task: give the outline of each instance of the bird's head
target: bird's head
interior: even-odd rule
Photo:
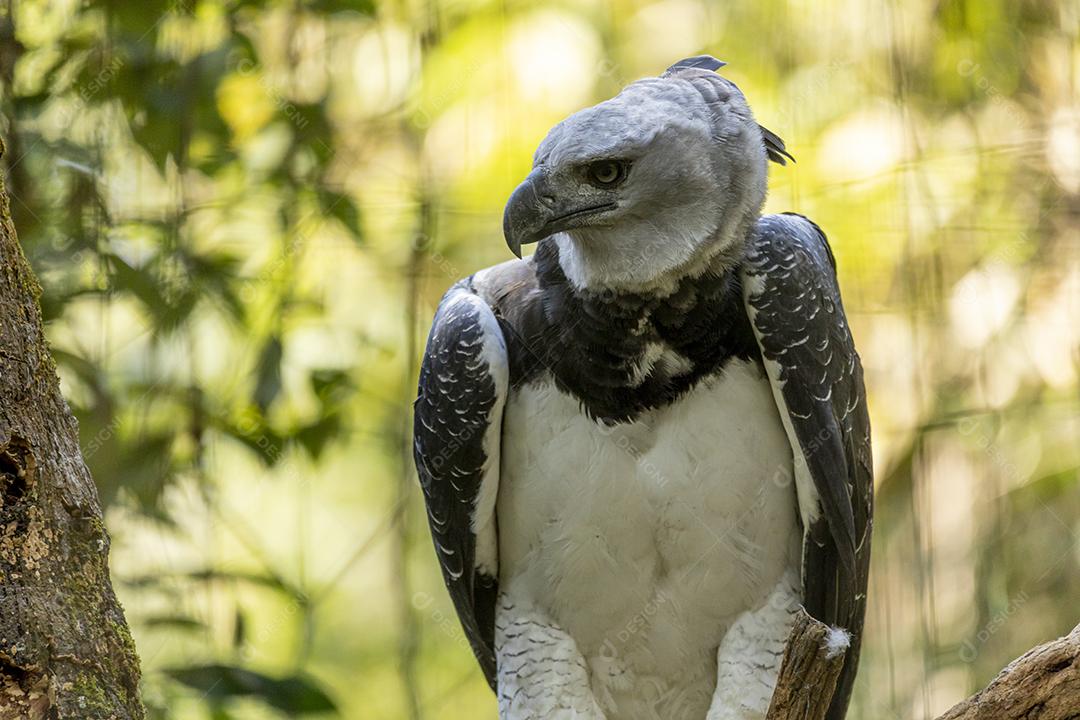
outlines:
[[[520,246],[550,237],[558,246],[560,263],[569,279],[580,289],[646,290],[697,270],[723,254],[734,257],[761,210],[765,198],[767,157],[783,163],[783,142],[755,122],[746,100],[736,86],[712,71],[724,64],[708,55],[681,61],[659,77],[634,82],[614,98],[574,114],[555,126],[541,143],[534,157],[533,170],[511,195],[504,214],[504,234],[511,251],[520,256]]]

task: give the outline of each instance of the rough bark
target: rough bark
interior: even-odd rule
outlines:
[[[1077,720],[1080,716],[1080,624],[1069,635],[1036,647],[1007,666],[986,688],[955,706],[936,720]],[[766,720],[824,720],[834,689],[844,653],[831,656],[824,643],[829,628],[800,610],[789,637],[775,692]]]
[[[96,490],[80,452],[76,423],[59,391],[58,378],[44,337],[38,301],[40,290],[21,251],[11,219],[8,195],[0,180],[0,718],[58,718],[137,720],[144,716],[138,693],[139,663],[121,607],[113,593],[108,570],[109,540],[104,527]]]
[[[831,629],[823,623],[813,618],[803,610],[799,610],[790,633],[776,687],[767,715],[765,720],[822,720],[828,711],[844,661],[846,651],[829,650],[826,641]]]
[[[1074,720],[1080,717],[1080,624],[1069,635],[1036,647],[1008,665],[987,687],[942,715],[938,720]]]

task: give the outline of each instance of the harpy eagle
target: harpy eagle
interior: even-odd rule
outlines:
[[[629,84],[617,97],[572,115],[552,129],[535,153],[533,169],[507,201],[504,238],[518,257],[523,244],[537,243],[536,254],[479,271],[451,287],[438,307],[423,360],[415,409],[414,452],[438,560],[462,626],[505,719],[709,720],[763,718],[771,697],[794,610],[801,605],[851,643],[829,718],[844,717],[854,679],[865,607],[872,516],[872,462],[863,374],[839,297],[833,256],[821,228],[799,214],[762,215],[768,161],[789,157],[780,138],[758,125],[738,87],[714,72],[723,62],[703,56],[680,61],[660,76]]]

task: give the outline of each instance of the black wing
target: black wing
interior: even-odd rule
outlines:
[[[497,590],[497,545],[494,502],[497,493],[502,412],[508,385],[508,366],[504,339],[491,309],[471,289],[467,280],[455,284],[443,299],[434,319],[420,373],[418,396],[414,406],[414,458],[426,502],[431,533],[445,581],[465,633],[490,685],[495,689],[494,613]]]
[[[851,632],[852,642],[828,717],[832,720],[844,718],[856,672],[865,610],[871,536],[873,484],[870,431],[862,369],[844,313],[835,274],[835,262],[824,234],[814,223],[796,214],[764,216],[759,222],[743,275],[746,304],[794,453],[796,485],[804,532],[802,578],[805,608],[813,617]]]

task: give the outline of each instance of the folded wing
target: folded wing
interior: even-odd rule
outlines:
[[[835,276],[835,262],[823,232],[802,215],[768,215],[759,221],[743,273],[744,299],[794,454],[795,482],[804,534],[802,573],[804,604],[809,614],[830,625],[842,627],[852,634],[852,644],[830,709],[829,720],[840,720],[845,715],[856,671],[865,610],[871,534],[873,485],[870,431],[862,369],[845,316]]]
[[[414,458],[424,494],[431,533],[444,578],[465,633],[491,687],[495,686],[494,621],[498,568],[495,502],[498,487],[501,422],[508,384],[508,367],[505,341],[490,307],[473,292],[468,281],[462,281],[449,289],[436,314],[421,367],[418,394],[414,407]]]

